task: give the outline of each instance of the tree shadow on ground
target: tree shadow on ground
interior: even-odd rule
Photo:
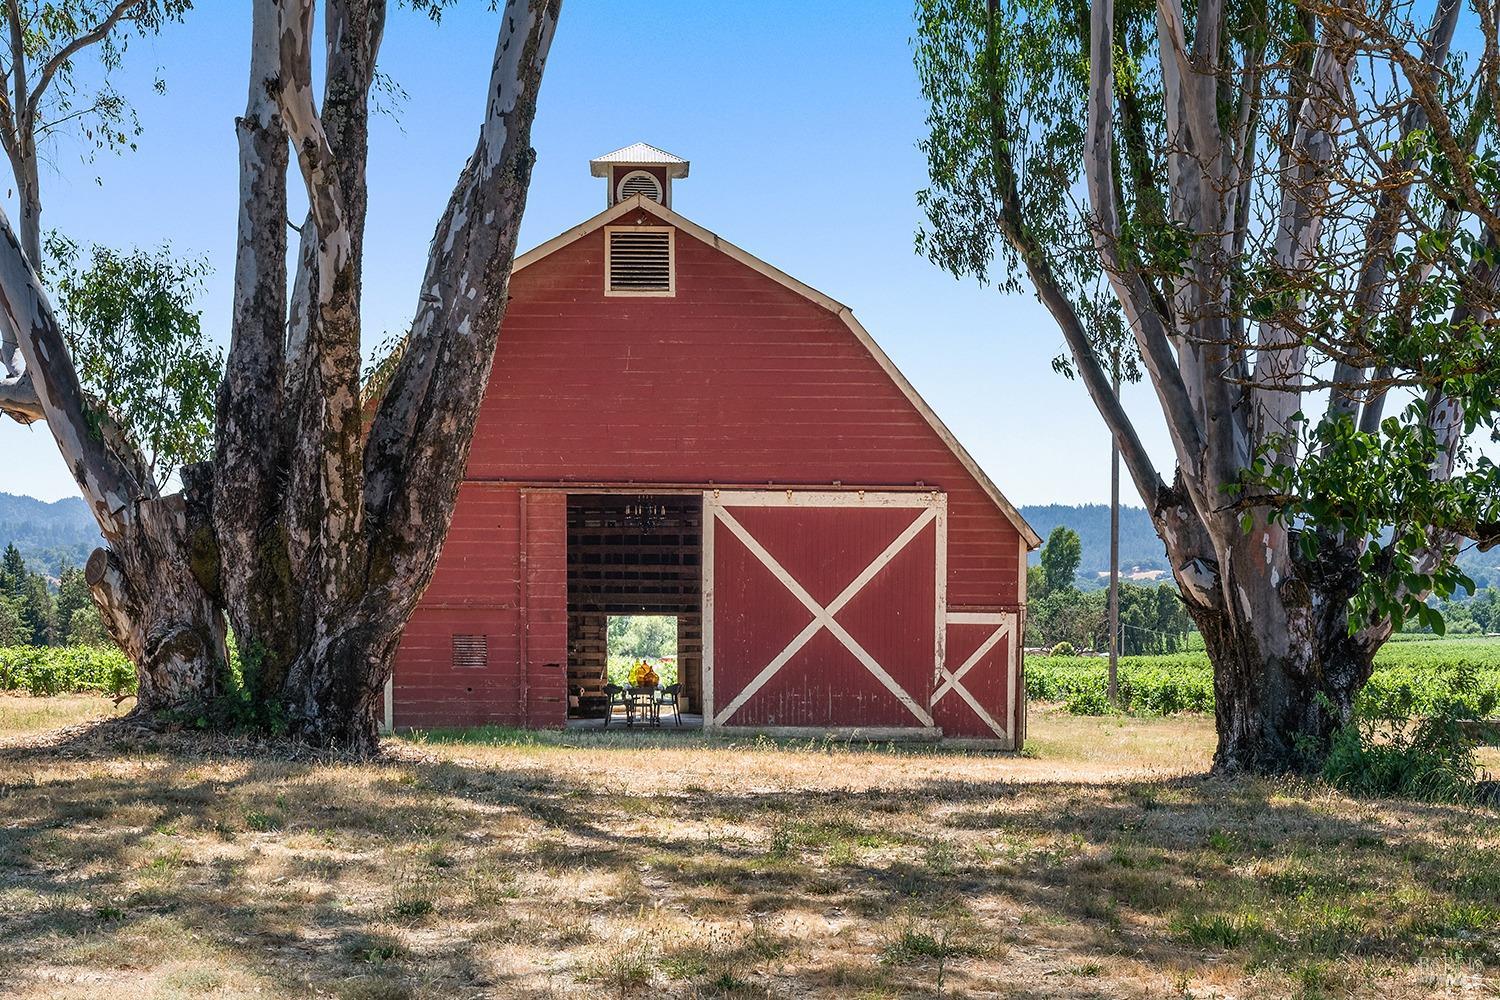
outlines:
[[[43,966],[139,967],[152,949],[177,955],[180,935],[196,936],[196,950],[286,995],[328,987],[352,995],[438,995],[463,989],[507,995],[633,991],[653,978],[590,936],[598,922],[626,927],[663,901],[689,921],[748,920],[754,932],[729,941],[664,940],[653,945],[654,962],[677,962],[688,986],[734,994],[746,968],[761,970],[758,990],[836,996],[864,980],[898,991],[922,988],[940,956],[925,942],[952,929],[951,984],[981,990],[1004,955],[1024,955],[1054,970],[1129,961],[1188,972],[1208,961],[1421,960],[1435,955],[1485,959],[1495,955],[1500,866],[1464,846],[1497,833],[1495,812],[1405,803],[1349,804],[1316,784],[1191,778],[1136,779],[1106,786],[1086,782],[926,779],[897,788],[815,791],[800,789],[631,795],[525,766],[460,763],[401,753],[365,766],[303,749],[145,736],[103,727],[0,753],[0,920],[5,926],[0,981],[23,981]],[[798,944],[755,929],[758,920],[831,913],[891,939],[875,961],[857,967],[797,952]],[[600,953],[559,985],[496,956],[509,945]],[[1036,995],[1113,995],[1120,986],[1067,980],[1034,984]],[[606,876],[618,886],[585,896],[578,885]]]

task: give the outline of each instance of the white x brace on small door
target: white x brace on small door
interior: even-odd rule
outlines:
[[[961,665],[952,670],[940,664],[930,705],[935,708],[942,698],[951,693],[957,694],[989,729],[1002,739],[1013,740],[1013,734],[1009,725],[1003,725],[993,717],[963,683],[963,679],[1003,640],[1009,639],[1007,668],[1010,675],[1012,706],[1017,696],[1017,681],[1019,673],[1016,668],[1017,638],[1019,614],[1014,612],[978,613],[952,612],[946,616],[947,623],[953,625],[995,625],[994,629]]]
[[[935,669],[942,672],[945,652],[946,558],[946,495],[934,493],[898,493],[798,491],[712,491],[706,494],[703,542],[705,571],[704,604],[704,652],[705,716],[716,726],[724,725],[816,635],[825,628],[898,700],[923,727],[933,727],[933,717],[837,619],[837,615],[930,524],[935,527],[935,594],[934,645]],[[913,520],[826,605],[819,602],[730,511],[736,507],[884,507],[911,508],[916,514]],[[714,560],[714,533],[726,529],[813,615],[812,620],[722,706],[715,703],[713,679],[714,590],[712,580]]]

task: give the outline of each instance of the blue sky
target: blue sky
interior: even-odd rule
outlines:
[[[1014,503],[1099,502],[1108,499],[1108,439],[1081,386],[1053,373],[1049,363],[1062,347],[1055,325],[1032,297],[1009,296],[949,277],[913,253],[913,232],[922,220],[913,195],[925,182],[922,103],[911,61],[911,4],[902,2],[620,3],[603,0],[567,0],[542,91],[533,139],[539,156],[521,238],[523,250],[556,235],[604,207],[603,182],[588,175],[587,159],[639,139],[692,160],[692,175],[674,188],[674,209],[848,305]],[[205,328],[226,344],[236,219],[237,165],[234,118],[244,108],[249,3],[201,0],[201,9],[157,39],[133,42],[117,85],[134,99],[145,131],[135,152],[84,162],[76,143],[60,142],[43,177],[44,224],[76,239],[117,246],[171,244],[181,252],[206,255],[215,270],[202,301]],[[408,95],[397,119],[377,117],[372,136],[365,314],[367,344],[403,327],[411,315],[430,233],[476,136],[498,19],[483,0],[465,0],[436,27],[407,11],[393,11],[381,63]],[[55,499],[75,490],[44,426],[25,429],[0,421],[0,490]],[[1148,389],[1127,388],[1127,403],[1162,468],[1169,471],[1169,447]],[[165,97],[149,93],[157,72],[168,82]],[[1,189],[14,219],[8,173]],[[1138,504],[1126,479],[1123,499]]]

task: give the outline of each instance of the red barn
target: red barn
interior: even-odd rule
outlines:
[[[608,189],[607,210],[518,258],[510,285],[511,298],[450,533],[430,586],[404,634],[386,704],[386,724],[404,728],[487,724],[552,727],[603,713],[606,620],[612,613],[676,615],[686,712],[701,714],[705,729],[933,737],[1019,747],[1025,730],[1021,644],[1027,552],[1041,541],[846,308],[672,210],[671,183],[688,175],[688,161],[638,143],[591,162]]]

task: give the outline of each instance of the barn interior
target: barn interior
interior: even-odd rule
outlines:
[[[685,725],[702,725],[702,499],[699,493],[660,494],[570,493],[567,508],[569,724],[603,724],[610,712],[605,687],[607,680],[607,626],[610,615],[663,615],[677,618],[678,660],[682,721]],[[676,720],[669,708],[663,712],[662,725],[675,728]]]

